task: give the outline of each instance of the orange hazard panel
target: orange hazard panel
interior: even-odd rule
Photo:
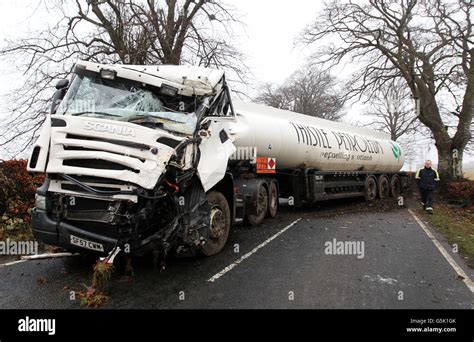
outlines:
[[[257,157],[257,173],[266,174],[272,174],[276,173],[276,158],[261,157]]]

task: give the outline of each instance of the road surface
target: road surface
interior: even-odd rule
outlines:
[[[341,201],[311,210],[285,211],[258,227],[241,226],[235,229],[224,251],[217,256],[173,259],[169,260],[164,271],[155,270],[151,262],[142,259],[134,262],[134,278],[127,277],[121,272],[115,273],[107,289],[110,299],[104,308],[233,308],[390,309],[470,309],[474,302],[474,295],[467,279],[463,280],[407,209],[390,206],[382,210],[357,200],[349,203]],[[78,299],[71,301],[71,291],[83,289],[83,284],[91,283],[91,264],[80,257],[31,261],[0,267],[0,308],[83,308]],[[473,280],[473,270],[465,267],[462,258],[449,252],[454,262]],[[444,249],[450,251],[443,238],[433,233]],[[342,245],[352,246],[352,249],[336,249]]]

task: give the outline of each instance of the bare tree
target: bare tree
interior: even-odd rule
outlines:
[[[343,116],[342,109],[344,102],[335,89],[335,79],[327,72],[323,72],[313,66],[308,66],[295,72],[283,85],[276,87],[269,84],[265,84],[261,92],[256,99],[256,101],[273,107],[292,111],[335,121],[339,120]]]
[[[44,30],[36,33],[27,38],[6,41],[6,46],[0,49],[0,53],[24,73],[26,80],[22,87],[13,92],[11,114],[2,126],[0,145],[3,149],[16,147],[15,152],[22,152],[34,141],[44,120],[44,113],[48,112],[55,82],[59,79],[69,77],[75,62],[79,59],[103,63],[144,64],[191,64],[225,69],[237,80],[245,74],[247,69],[243,61],[243,55],[230,42],[231,24],[239,21],[233,14],[235,10],[219,0],[56,0],[49,10],[60,18],[58,22]]]
[[[369,125],[374,128],[390,134],[392,140],[396,141],[401,137],[405,135],[410,135],[416,133],[420,128],[420,123],[417,119],[416,111],[413,100],[406,84],[402,79],[394,79],[392,82],[383,84],[381,88],[377,90],[377,94],[372,98],[370,111],[366,114],[372,119]]]
[[[332,67],[342,61],[348,61],[360,67],[352,79],[346,95],[350,98],[359,98],[364,95],[370,98],[382,85],[398,77],[402,77],[417,101],[420,121],[429,128],[433,135],[438,152],[440,172],[445,179],[462,174],[462,159],[464,150],[471,137],[470,129],[474,105],[474,37],[472,19],[474,8],[470,0],[447,1],[443,0],[424,1],[418,0],[404,0],[398,1],[370,0],[364,5],[350,1],[336,1],[325,4],[325,8],[318,18],[306,31],[302,40],[305,44],[321,46],[329,40],[337,44],[326,45],[318,50],[315,57],[318,61]],[[450,122],[455,122],[456,129],[450,135],[445,125]]]

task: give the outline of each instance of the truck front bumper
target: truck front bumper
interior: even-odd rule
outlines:
[[[107,254],[110,251],[117,245],[118,241],[117,239],[99,235],[82,229],[66,222],[54,220],[48,216],[47,212],[38,208],[33,208],[32,215],[32,227],[33,235],[40,241],[50,245],[57,246],[70,250],[84,252]]]

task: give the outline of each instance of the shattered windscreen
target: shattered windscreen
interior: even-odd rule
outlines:
[[[89,72],[76,75],[65,97],[58,108],[57,114],[103,118],[140,124],[154,125],[155,127],[192,136],[195,129],[197,120],[196,111],[200,103],[197,98],[179,95],[173,96],[159,94],[159,88],[146,84],[119,78],[112,80],[101,78],[98,73]]]

